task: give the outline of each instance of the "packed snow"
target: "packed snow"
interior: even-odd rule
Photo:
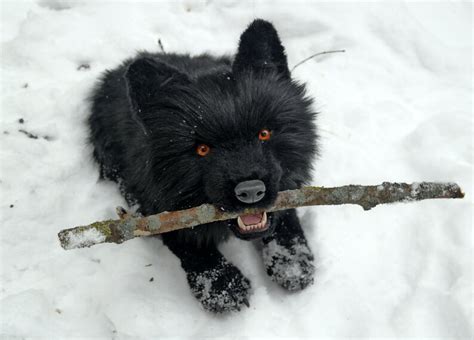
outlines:
[[[472,234],[472,4],[468,2],[391,3],[211,1],[139,2],[42,0],[38,1],[1,1],[1,24],[0,237],[1,256],[0,299],[0,337],[86,338],[217,337],[304,338],[327,337],[405,337],[468,338],[473,335]],[[459,183],[466,193],[464,200],[438,200],[381,206],[366,212],[356,205],[298,209],[316,262],[315,283],[301,292],[288,293],[267,277],[260,252],[252,243],[233,238],[220,249],[253,282],[249,307],[237,313],[216,316],[204,311],[189,289],[178,259],[156,238],[138,238],[119,245],[105,244],[83,249],[66,251],[60,247],[56,234],[62,229],[115,217],[115,206],[126,206],[115,183],[98,181],[98,167],[93,163],[85,123],[88,113],[87,97],[100,74],[140,50],[159,51],[158,38],[168,52],[231,54],[236,50],[239,34],[256,16],[274,22],[287,51],[290,67],[312,54],[326,50],[345,49],[346,53],[324,54],[301,65],[292,72],[295,78],[308,84],[308,92],[315,97],[322,148],[314,176],[313,185],[379,184],[385,181],[450,181]]]
[[[78,232],[73,230],[69,231],[64,235],[65,241],[63,246],[67,249],[71,249],[87,247],[104,242],[106,239],[105,235],[95,228],[91,228],[83,231]]]

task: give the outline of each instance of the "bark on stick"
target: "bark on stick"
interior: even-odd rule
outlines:
[[[264,209],[247,209],[238,213],[223,211],[210,204],[204,204],[197,207],[179,211],[165,212],[145,217],[139,217],[130,215],[122,208],[117,209],[120,219],[103,221],[60,231],[58,235],[61,245],[65,249],[82,248],[101,243],[121,243],[136,237],[153,235],[213,222],[237,218],[238,215],[262,212]],[[429,199],[452,198],[463,198],[464,194],[458,185],[454,183],[443,183],[425,182],[409,184],[384,182],[380,185],[371,186],[351,185],[330,188],[320,187],[306,187],[299,189],[280,192],[273,206],[265,211],[270,212],[306,206],[327,205],[355,204],[359,205],[365,210],[369,210],[377,205],[396,202],[408,202]]]

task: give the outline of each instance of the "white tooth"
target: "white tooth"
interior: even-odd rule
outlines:
[[[243,230],[248,230],[247,226],[244,224],[240,217],[240,215],[237,220],[239,228]]]

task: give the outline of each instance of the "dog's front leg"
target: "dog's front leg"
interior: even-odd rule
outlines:
[[[272,235],[262,239],[263,246],[262,251],[263,262],[271,279],[286,289],[292,291],[304,289],[309,285],[313,283],[315,270],[314,263],[314,257],[305,237],[298,218],[294,209],[290,209],[282,212],[278,223]]]
[[[182,242],[172,233],[163,235],[163,241],[180,260],[182,267],[186,273],[188,282],[192,292],[206,310],[217,313],[233,311],[239,311],[243,305],[249,306],[250,281],[242,274],[238,268],[225,259],[223,255],[219,252],[214,244],[197,246],[197,245]]]

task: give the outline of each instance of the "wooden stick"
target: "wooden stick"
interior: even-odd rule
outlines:
[[[103,221],[60,231],[58,235],[62,248],[68,249],[88,247],[101,243],[121,243],[136,237],[153,235],[213,222],[237,218],[239,215],[256,213],[265,211],[271,212],[306,206],[325,205],[358,204],[365,210],[369,210],[379,204],[398,202],[408,202],[428,199],[451,198],[463,198],[464,194],[458,185],[454,183],[441,183],[425,182],[409,184],[384,182],[380,185],[371,186],[351,185],[331,188],[319,187],[306,187],[299,189],[280,192],[273,206],[268,209],[246,209],[238,213],[223,211],[213,205],[205,204],[185,210],[161,213],[144,217],[128,214],[124,208],[117,208],[120,219]]]

